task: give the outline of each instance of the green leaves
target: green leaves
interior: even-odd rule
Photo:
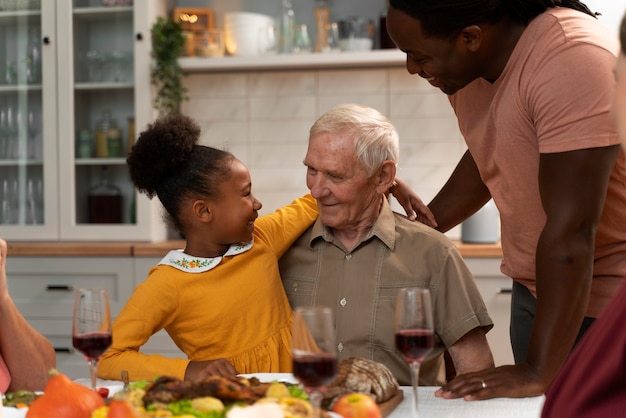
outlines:
[[[154,60],[154,66],[151,72],[151,83],[157,90],[154,105],[161,117],[171,113],[180,113],[180,104],[187,99],[186,90],[183,85],[182,80],[185,74],[178,64],[178,58],[183,54],[186,38],[180,23],[170,18],[158,17],[151,28],[152,42],[152,50],[151,55]]]

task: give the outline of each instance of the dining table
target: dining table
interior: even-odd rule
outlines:
[[[466,401],[462,399],[445,399],[436,397],[434,393],[440,387],[420,386],[418,390],[418,408],[419,418],[540,418],[545,396],[521,398],[498,398],[476,401]],[[404,397],[398,406],[389,414],[386,418],[412,418],[413,389],[409,386],[401,386]]]
[[[419,418],[540,418],[545,396],[521,398],[498,398],[476,401],[466,401],[462,399],[445,399],[436,397],[434,393],[440,387],[430,386],[419,386],[418,391],[418,406]],[[403,394],[403,399],[385,418],[412,418],[413,389],[409,386],[399,386]],[[113,380],[104,380],[98,379],[98,387],[109,387],[112,393],[122,388],[122,382]],[[257,375],[264,381],[276,380],[281,381],[293,381],[291,375],[284,374]],[[76,381],[87,386],[90,384],[90,379],[76,379]],[[291,378],[283,378],[287,375]],[[266,376],[271,379],[263,378]]]

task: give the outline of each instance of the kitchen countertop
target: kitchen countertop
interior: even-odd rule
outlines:
[[[151,243],[145,242],[8,242],[8,257],[17,256],[120,256],[155,257],[164,256],[169,250],[184,248],[184,240],[173,240],[169,241]],[[477,244],[463,243],[459,241],[453,241],[459,249],[463,257],[470,258],[501,258],[502,254],[499,242],[494,244]]]

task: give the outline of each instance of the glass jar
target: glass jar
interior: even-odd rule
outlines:
[[[88,207],[89,223],[122,223],[122,196],[119,188],[111,183],[107,166],[103,166],[101,170],[101,175],[99,183],[94,186],[89,192],[88,197]]]

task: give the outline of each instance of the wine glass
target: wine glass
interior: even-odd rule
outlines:
[[[424,288],[404,288],[399,290],[396,301],[395,312],[395,346],[403,355],[409,364],[411,372],[412,388],[414,397],[412,417],[417,418],[418,404],[418,383],[420,366],[427,354],[433,349],[434,343],[433,317],[431,299],[429,290]]]
[[[292,339],[293,363],[293,374],[308,394],[310,402],[313,408],[313,418],[320,418],[320,407],[325,387],[333,381],[337,374],[338,366],[335,342],[335,334],[333,316],[330,308],[318,306],[311,307],[300,307],[296,309],[293,326]]]
[[[73,346],[85,356],[90,366],[91,383],[92,389],[96,390],[97,365],[102,355],[110,346],[112,342],[111,327],[111,320],[110,307],[108,293],[106,289],[79,289],[75,292],[72,336],[73,340]]]

